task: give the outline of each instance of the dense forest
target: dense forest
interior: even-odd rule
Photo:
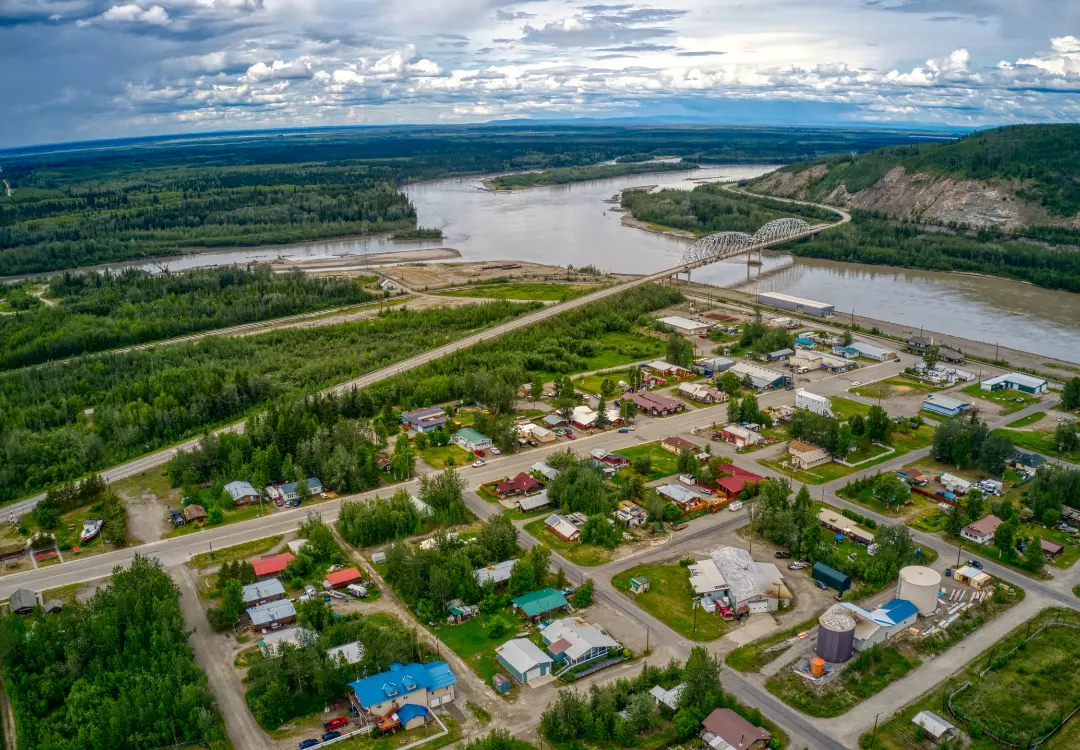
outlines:
[[[99,590],[89,602],[70,602],[62,612],[45,616],[40,610],[28,618],[10,614],[0,624],[0,656],[4,665],[5,687],[13,703],[20,749],[35,750],[150,749],[190,742],[212,748],[230,747],[204,674],[194,661],[180,607],[178,589],[157,561],[137,555],[128,569],[117,568],[108,586]]]
[[[133,140],[90,145],[83,149],[34,148],[3,154],[0,162],[13,193],[0,196],[0,275],[47,271],[179,252],[185,248],[273,244],[388,231],[407,238],[418,222],[414,208],[398,187],[407,183],[450,175],[585,166],[629,154],[682,155],[694,160],[789,161],[910,141],[911,133],[834,130],[531,125],[443,128],[376,128],[231,134],[223,136]]]
[[[0,500],[8,500],[122,461],[240,417],[276,399],[346,380],[538,308],[537,304],[498,302],[454,308],[432,308],[424,311],[394,310],[370,320],[308,329],[287,329],[239,338],[210,337],[195,343],[166,346],[0,375]]]
[[[622,191],[621,206],[631,212],[633,218],[653,224],[689,231],[700,235],[724,231],[737,231],[752,234],[769,221],[780,218],[798,216],[813,222],[832,222],[838,219],[837,213],[815,207],[738,194],[722,185],[706,183],[689,191],[673,189],[667,189],[651,192],[640,190]]]
[[[9,369],[89,353],[145,343],[197,332],[369,301],[377,297],[363,289],[359,280],[311,277],[301,272],[275,273],[269,266],[227,267],[152,275],[131,269],[118,274],[90,272],[53,277],[44,296],[56,302],[52,307],[39,303],[20,315],[0,316],[0,369]]]
[[[784,169],[797,173],[819,164],[828,165],[828,173],[811,183],[808,194],[814,199],[822,199],[843,183],[850,194],[872,186],[894,167],[903,165],[909,173],[928,172],[984,180],[1008,181],[1015,186],[1016,195],[1023,200],[1040,205],[1051,215],[1072,216],[1080,212],[1080,183],[1075,179],[1080,170],[1080,124],[1057,124],[1052,125],[1018,125],[977,132],[957,140],[944,143],[924,143],[901,146],[889,146],[855,156],[848,154],[826,157],[793,165]]]
[[[627,163],[574,167],[565,167],[505,175],[490,180],[487,185],[496,190],[512,190],[572,183],[597,179],[611,178],[637,174],[672,171],[684,171],[698,168],[696,164],[686,164],[679,162],[649,162],[647,163]]]

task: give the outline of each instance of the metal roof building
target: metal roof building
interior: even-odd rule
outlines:
[[[833,316],[835,309],[834,305],[820,302],[785,294],[773,292],[767,292],[758,294],[758,303],[796,312],[821,317]]]
[[[286,600],[279,600],[246,609],[254,627],[258,627],[295,620],[297,614],[293,602]]]

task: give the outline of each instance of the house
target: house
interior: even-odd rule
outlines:
[[[273,499],[280,499],[286,503],[294,501],[300,498],[298,491],[298,482],[294,481],[272,486],[267,488],[267,494]],[[306,480],[308,491],[308,495],[316,495],[324,491],[321,481],[318,477],[308,477]]]
[[[797,329],[799,325],[796,320],[790,317],[778,317],[769,320],[768,325],[771,328],[783,328],[791,330]]]
[[[1014,454],[1011,460],[1011,464],[1014,468],[1022,470],[1033,471],[1047,463],[1047,459],[1040,454],[1020,448],[1014,448]]]
[[[360,663],[363,659],[365,652],[365,648],[363,644],[358,641],[355,641],[327,649],[326,655],[330,661],[341,661],[349,665]]]
[[[480,614],[478,605],[465,605],[462,599],[458,598],[447,602],[446,608],[449,613],[449,618],[459,624]]]
[[[671,485],[663,485],[656,488],[658,494],[684,508],[695,503],[700,502],[700,497],[679,484],[673,484]]]
[[[922,728],[929,737],[938,742],[945,738],[951,737],[956,731],[956,727],[936,714],[926,710],[917,713],[912,720],[912,724]]]
[[[818,368],[831,372],[837,373],[841,373],[854,368],[858,366],[854,360],[825,354],[821,354],[818,361]]]
[[[832,456],[826,449],[806,443],[796,439],[792,439],[789,444],[788,449],[793,470],[807,470],[831,462]]]
[[[773,735],[765,729],[755,726],[731,709],[727,708],[719,708],[714,710],[702,721],[703,731],[701,737],[704,743],[713,750],[766,750]]]
[[[747,484],[754,484],[762,482],[765,478],[731,464],[721,464],[717,468],[729,476],[722,477],[715,482],[717,489],[725,496],[730,499],[734,499],[744,489]]]
[[[568,608],[568,603],[562,593],[551,588],[543,588],[512,600],[513,607],[518,610],[526,617],[535,621],[546,618],[556,612]]]
[[[543,485],[531,475],[524,472],[520,472],[512,479],[506,479],[496,485],[496,492],[500,497],[504,497],[512,495],[524,495],[531,494],[538,491],[543,488]]]
[[[727,598],[732,608],[738,613],[744,612],[755,613],[776,612],[780,604],[789,605],[793,595],[784,582],[778,568],[770,563],[759,563],[754,561],[748,551],[739,548],[722,546],[709,550],[709,555],[727,585]]]
[[[955,417],[966,411],[970,408],[970,403],[939,394],[932,393],[927,395],[922,405],[922,408],[933,413],[949,417]]]
[[[980,385],[980,389],[984,391],[993,391],[1006,389],[1015,390],[1032,395],[1046,393],[1048,386],[1048,380],[1019,373],[1011,372],[983,381]]]
[[[10,612],[15,614],[22,615],[30,614],[37,603],[37,596],[35,592],[27,589],[18,589],[10,595],[8,600]]]
[[[296,621],[297,613],[292,602],[288,600],[276,600],[254,607],[250,607],[246,610],[251,622],[252,627],[256,628],[277,629],[284,625],[290,624]]]
[[[947,490],[958,495],[964,495],[972,488],[972,483],[966,480],[947,473],[941,473],[938,478],[939,483]]]
[[[963,583],[979,590],[991,582],[992,578],[990,575],[972,566],[966,565],[953,571],[953,579],[959,583]]]
[[[803,389],[796,389],[795,407],[801,409],[807,410],[816,414],[828,417],[832,417],[831,405],[831,401],[828,397],[812,393]]]
[[[567,420],[558,413],[554,413],[543,416],[542,420],[547,427],[552,428],[556,428],[566,424]]]
[[[441,427],[445,426],[448,420],[448,415],[444,409],[436,406],[431,406],[403,413],[400,418],[401,423],[411,430],[421,433],[430,433]]]
[[[647,592],[649,589],[650,583],[648,579],[642,576],[638,576],[630,579],[630,592],[635,595]]]
[[[683,367],[669,363],[663,360],[656,360],[647,364],[646,367],[649,371],[659,376],[668,377],[679,379],[690,377],[694,374],[692,371]]]
[[[765,354],[763,359],[770,362],[787,360],[792,357],[795,353],[791,348],[784,348]]]
[[[576,665],[607,656],[610,650],[621,648],[620,644],[616,641],[602,628],[586,623],[582,618],[569,617],[553,621],[540,632],[549,652],[557,663],[564,666]]]
[[[555,441],[556,437],[555,433],[545,427],[532,423],[525,423],[517,427],[517,433],[519,438],[530,439],[543,443],[547,443]]]
[[[645,391],[639,391],[623,397],[630,399],[636,406],[639,412],[651,416],[661,416],[676,413],[685,410],[685,404],[678,400],[656,393]]]
[[[531,641],[526,638],[514,638],[496,648],[496,661],[517,681],[523,685],[546,676],[550,673],[554,662],[552,658]]]
[[[286,552],[278,554],[264,557],[251,561],[256,577],[261,580],[271,577],[277,576],[284,572],[288,564],[295,556],[290,553]]]
[[[871,533],[858,528],[855,522],[828,508],[819,509],[818,521],[824,528],[845,536],[854,541],[868,545],[873,544],[876,537]]]
[[[328,573],[324,579],[323,584],[325,589],[338,589],[352,584],[361,582],[363,577],[360,571],[355,567],[350,567],[337,571]]]
[[[980,519],[965,526],[961,531],[961,536],[964,538],[982,545],[987,545],[991,543],[997,528],[1001,525],[1002,521],[998,516],[991,514]]]
[[[185,522],[200,522],[206,519],[207,514],[203,506],[195,502],[184,507],[183,511],[183,515]]]
[[[319,635],[314,631],[303,627],[294,627],[274,631],[263,634],[257,645],[267,655],[271,654],[282,646],[288,644],[300,647],[316,643]]]
[[[419,717],[426,718],[427,710],[452,702],[456,696],[456,677],[444,661],[435,661],[427,664],[413,663],[406,665],[394,662],[389,670],[349,683],[349,700],[364,726],[374,724],[382,731],[388,731],[415,721]],[[422,714],[417,709],[425,709]]]
[[[696,454],[700,450],[700,446],[693,442],[678,436],[665,437],[660,443],[660,447],[672,454],[679,455],[684,450],[688,450]]]
[[[923,354],[929,346],[934,344],[933,339],[921,336],[911,336],[906,343],[906,348],[910,353]],[[960,363],[964,361],[964,356],[962,352],[945,345],[938,345],[938,359],[945,362]]]
[[[471,453],[480,450],[489,450],[492,446],[492,440],[486,436],[471,428],[462,428],[455,433],[451,440],[451,442]]]
[[[487,581],[491,581],[494,587],[509,581],[512,569],[516,560],[510,559],[491,565],[476,570],[474,574],[479,584],[483,586]]]
[[[832,346],[832,353],[835,355],[850,359],[853,359],[859,356],[859,349],[858,349],[852,345],[841,345]]]
[[[883,362],[897,358],[897,353],[895,352],[869,343],[855,340],[847,349],[855,350],[855,355]]]
[[[732,360],[724,357],[710,357],[696,360],[693,369],[706,377],[712,378],[730,369],[736,363]]]
[[[631,503],[625,502],[616,510],[615,515],[617,519],[626,523],[630,528],[643,526],[647,520],[647,513],[640,507]]]
[[[796,349],[803,348],[812,349],[816,344],[816,342],[809,333],[808,335],[799,336],[795,338],[794,342]]]
[[[744,381],[749,378],[752,387],[759,391],[783,386],[787,381],[787,376],[782,373],[747,362],[738,362],[729,369]]]
[[[595,462],[618,469],[630,465],[630,460],[619,454],[610,452],[605,449],[594,449],[589,453]]]
[[[678,316],[671,316],[662,318],[657,321],[671,328],[676,332],[685,335],[699,336],[707,333],[710,329],[709,324],[703,323]]]
[[[725,600],[728,592],[728,583],[712,559],[706,559],[688,565],[689,581],[695,595],[705,601]]]
[[[225,485],[224,491],[228,493],[233,501],[234,505],[246,505],[259,500],[259,493],[251,483],[244,481],[233,481]]]
[[[284,587],[280,579],[272,578],[262,581],[257,581],[242,587],[242,599],[245,606],[258,606],[273,601],[284,598],[286,594]]]
[[[658,706],[664,706],[673,711],[678,710],[679,699],[683,690],[685,689],[687,683],[681,683],[668,690],[667,690],[658,685],[654,686],[649,690],[649,694],[654,700]]]
[[[1049,559],[1053,559],[1062,553],[1064,549],[1062,545],[1045,538],[1041,538],[1040,541],[1041,548],[1045,556]]]
[[[764,441],[764,438],[757,432],[733,424],[724,427],[721,434],[723,439],[728,442],[739,448],[756,445]]]
[[[856,650],[863,651],[881,643],[915,624],[918,614],[918,608],[912,602],[901,599],[894,599],[870,611],[852,602],[844,602],[836,606],[842,609],[856,621],[853,646]]]
[[[729,395],[711,386],[695,383],[681,383],[676,389],[679,394],[696,401],[707,404],[713,404],[727,401]]]
[[[546,489],[536,494],[518,497],[516,503],[518,510],[524,513],[541,509],[550,505],[550,499]]]
[[[532,471],[539,474],[549,481],[553,480],[558,476],[559,471],[544,462],[537,462],[530,467]]]
[[[547,529],[565,541],[570,542],[576,542],[580,536],[580,531],[569,519],[557,514],[553,514],[546,519],[545,524]]]
[[[388,278],[382,278],[378,283],[379,288],[387,292],[395,290],[397,286],[395,282]]]

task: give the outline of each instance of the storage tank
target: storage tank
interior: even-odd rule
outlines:
[[[824,673],[824,659],[817,657],[811,660],[811,675],[821,677]]]
[[[816,654],[827,662],[834,663],[842,663],[851,658],[853,652],[856,623],[855,619],[840,605],[834,605],[819,618],[819,629],[816,646]]]
[[[897,598],[909,601],[915,605],[922,616],[932,615],[937,608],[938,596],[941,584],[941,575],[936,571],[926,566],[908,566],[900,569],[897,593]]]

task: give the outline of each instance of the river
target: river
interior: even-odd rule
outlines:
[[[434,247],[451,247],[460,251],[463,260],[523,260],[556,265],[594,265],[605,270],[630,273],[653,272],[676,265],[690,241],[622,226],[620,214],[604,201],[625,187],[652,185],[690,189],[701,180],[735,180],[758,176],[773,167],[754,165],[726,165],[685,172],[663,172],[502,193],[483,190],[481,178],[438,180],[404,188],[416,207],[420,226],[442,228],[445,238],[432,242],[392,242],[385,237],[320,242],[285,248],[240,249],[169,258],[165,261],[171,269],[272,260],[278,257],[318,258]],[[746,263],[735,260],[693,271],[693,279],[747,291],[779,291],[834,304],[837,311],[874,318],[1073,361],[1080,361],[1080,295],[1043,289],[1005,279],[796,258],[784,253],[768,253],[748,283]]]

